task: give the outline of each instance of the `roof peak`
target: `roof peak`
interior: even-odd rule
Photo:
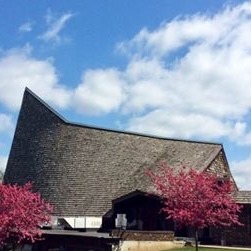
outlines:
[[[47,103],[41,98],[27,87],[25,87],[25,89],[24,94],[28,94],[32,96],[34,98],[40,103],[44,106],[51,112],[61,120],[65,123],[69,123],[69,121],[67,121],[67,119],[58,112]]]
[[[51,112],[55,115],[64,123],[73,126],[87,128],[105,131],[117,133],[132,135],[143,137],[160,139],[162,140],[166,140],[184,142],[190,143],[207,144],[218,145],[222,147],[222,143],[217,142],[203,141],[186,139],[176,138],[169,138],[167,137],[150,134],[137,132],[131,131],[126,131],[109,128],[96,126],[94,125],[86,124],[78,122],[74,122],[70,121],[63,116],[53,108],[41,98],[30,89],[27,86],[25,89],[25,93],[27,93],[34,97],[36,100],[44,106]]]

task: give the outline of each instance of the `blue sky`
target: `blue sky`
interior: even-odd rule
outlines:
[[[243,1],[200,0],[156,0],[118,1],[114,0],[100,1],[87,0],[79,1],[56,1],[0,0],[0,168],[4,170],[9,152],[23,93],[25,86],[29,88],[70,121],[103,127],[144,133],[172,138],[219,142],[223,143],[232,172],[240,189],[251,189],[250,175],[251,165],[251,31],[251,3]]]

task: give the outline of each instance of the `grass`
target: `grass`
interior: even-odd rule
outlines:
[[[230,250],[231,249],[225,249],[219,248],[221,249],[215,248],[209,248],[199,247],[199,251],[234,251],[234,249]],[[195,251],[195,247],[185,247],[183,248],[177,248],[169,250],[166,251]],[[239,249],[237,250],[241,251],[241,249]]]

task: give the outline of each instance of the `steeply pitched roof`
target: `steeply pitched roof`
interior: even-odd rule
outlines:
[[[234,197],[237,203],[242,204],[251,204],[251,191],[237,191]]]
[[[183,164],[201,170],[209,166],[222,149],[222,144],[169,139],[133,133],[115,131],[71,123],[63,118],[28,89],[26,88],[6,171],[4,181],[8,183],[16,183],[23,184],[30,180],[34,182],[34,189],[40,192],[44,198],[52,202],[55,206],[55,214],[65,216],[100,216],[109,211],[113,199],[120,197],[137,189],[143,191],[149,191],[149,181],[145,174],[147,168],[155,169],[160,160],[165,160],[170,166],[179,167]]]

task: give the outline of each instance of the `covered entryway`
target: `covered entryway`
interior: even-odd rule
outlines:
[[[116,199],[113,202],[113,215],[112,217],[114,222],[113,227],[115,227],[115,221],[116,217],[120,214],[125,214],[127,222],[126,229],[134,230],[163,231],[170,230],[174,230],[174,225],[171,220],[167,220],[165,216],[161,210],[162,204],[160,199],[158,196],[137,190],[136,191]]]

